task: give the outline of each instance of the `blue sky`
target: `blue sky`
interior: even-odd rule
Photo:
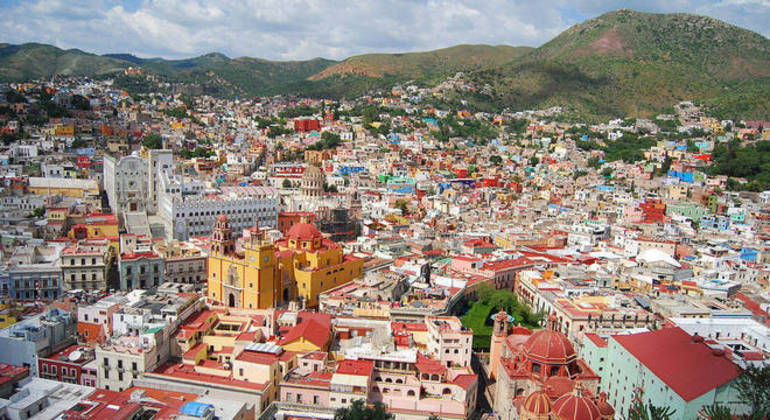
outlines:
[[[321,57],[339,59],[358,54],[377,52],[399,52],[429,50],[464,43],[473,43],[539,46],[573,24],[612,10],[627,8],[648,12],[687,12],[711,16],[770,36],[770,0],[424,0],[216,0],[0,0],[0,42],[18,43],[29,42],[49,43],[62,48],[77,48],[96,53],[131,53],[144,57],[184,58],[217,51],[232,57],[248,56],[282,60]]]

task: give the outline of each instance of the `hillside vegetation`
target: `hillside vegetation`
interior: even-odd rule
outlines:
[[[55,74],[101,76],[120,71],[129,66],[139,66],[169,82],[191,83],[200,87],[202,92],[220,96],[291,94],[331,98],[352,97],[406,82],[430,86],[457,72],[465,72],[467,81],[479,87],[475,92],[449,92],[445,100],[454,104],[464,101],[478,110],[494,110],[506,107],[515,110],[542,108],[557,105],[566,106],[579,116],[592,120],[623,116],[649,117],[682,100],[692,100],[708,105],[712,114],[723,118],[770,119],[770,41],[761,35],[712,18],[687,14],[653,14],[621,10],[608,13],[574,26],[538,48],[482,45],[461,45],[433,51],[399,54],[367,54],[336,61],[319,58],[301,61],[274,61],[245,57],[231,59],[218,52],[184,60],[144,59],[128,54],[101,56],[39,44],[10,45],[0,43],[0,81],[18,81],[48,77]],[[122,77],[120,86],[151,89],[140,81]]]
[[[624,10],[605,14],[572,27],[542,46],[521,57],[517,62],[473,74],[475,83],[491,85],[494,93],[485,99],[501,106],[519,108],[567,105],[585,114],[603,117],[623,115],[648,117],[679,100],[692,99],[712,105],[716,112],[726,115],[734,114],[749,118],[768,117],[768,78],[770,74],[770,41],[759,34],[708,17],[685,14],[652,14]]]

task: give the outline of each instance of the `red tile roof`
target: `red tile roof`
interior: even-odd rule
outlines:
[[[453,382],[454,384],[459,386],[467,391],[477,380],[477,375],[473,374],[461,374],[456,377]]]
[[[592,333],[585,333],[584,337],[589,339],[590,340],[598,347],[602,348],[607,346],[608,342],[597,335],[598,334]]]
[[[266,365],[271,365],[277,361],[278,361],[278,357],[274,354],[258,352],[246,350],[239,354],[236,358],[236,360],[255,364]]]
[[[416,368],[422,373],[435,374],[442,374],[446,372],[446,368],[440,361],[431,359],[430,359],[419,352],[417,354]]]
[[[695,342],[689,334],[677,327],[663,329],[645,333],[615,336],[611,337],[629,352],[681,397],[688,402],[719,386],[731,381],[740,375],[739,367],[723,356],[716,355],[712,349],[702,342]]]
[[[354,360],[346,359],[338,362],[336,373],[340,374],[362,376],[371,376],[373,370],[374,362],[370,360]]]

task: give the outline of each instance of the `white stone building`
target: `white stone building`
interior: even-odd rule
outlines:
[[[271,187],[224,187],[207,195],[200,183],[186,182],[180,178],[163,176],[161,180],[163,191],[159,191],[159,214],[165,226],[166,236],[170,239],[187,240],[191,237],[210,235],[217,217],[222,214],[228,215],[234,235],[239,235],[245,227],[253,227],[255,220],[259,220],[259,226],[267,228],[276,228],[280,202],[277,192]]]
[[[121,157],[117,159],[109,155],[105,155],[103,164],[104,188],[108,197],[110,206],[114,213],[118,214],[124,211],[146,211],[148,200],[148,167],[147,162],[144,158],[134,155]]]

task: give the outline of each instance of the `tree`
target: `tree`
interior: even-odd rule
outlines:
[[[587,166],[595,169],[599,169],[602,165],[601,160],[600,158],[596,156],[592,156],[592,157],[588,159]]]
[[[529,158],[529,162],[530,166],[536,166],[539,164],[540,160],[540,159],[535,156],[533,156]]]
[[[30,216],[36,218],[40,218],[44,216],[46,212],[46,210],[44,206],[40,206],[42,207],[35,208],[33,211]]]
[[[501,164],[502,160],[503,159],[499,156],[497,155],[493,155],[491,156],[490,157],[490,163],[491,161],[494,165],[498,166]]]
[[[582,169],[577,169],[573,174],[573,179],[575,179],[575,180],[579,178],[587,175],[587,171],[586,171]]]
[[[749,365],[742,375],[737,378],[734,385],[742,402],[750,406],[753,414],[757,414],[761,417],[770,415],[770,366],[766,365],[760,368],[752,365]]]
[[[717,403],[703,408],[702,413],[704,415],[710,420],[732,420],[733,416],[728,408]]]
[[[401,210],[403,216],[407,214],[408,206],[408,201],[403,199],[396,200],[395,207]]]
[[[292,184],[290,180],[288,179],[284,179],[282,183],[282,187],[286,189],[291,188],[292,186]]]
[[[143,140],[143,144],[145,148],[152,149],[162,149],[162,139],[159,135],[154,133],[151,133],[144,136]]]
[[[80,110],[90,110],[90,102],[88,99],[81,95],[73,95],[71,103],[72,103],[73,108]]]
[[[389,420],[394,418],[394,416],[386,411],[385,406],[379,401],[375,402],[373,407],[366,407],[364,399],[359,399],[353,401],[349,407],[339,408],[335,413],[334,420]]]
[[[676,412],[669,407],[663,406],[656,406],[651,403],[647,404],[640,402],[636,402],[630,409],[628,419],[631,420],[670,420]]]

